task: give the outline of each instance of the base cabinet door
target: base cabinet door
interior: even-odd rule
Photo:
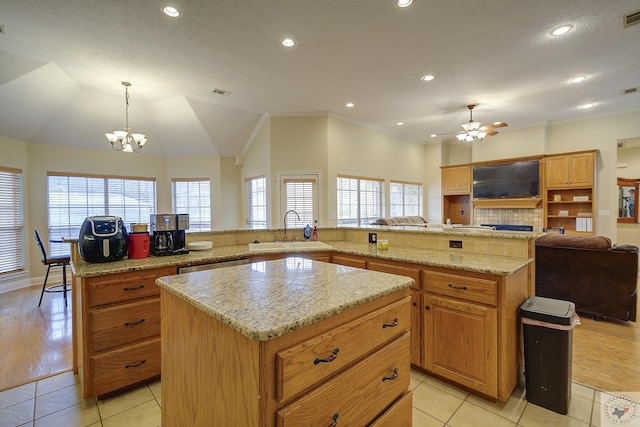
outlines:
[[[411,365],[422,366],[423,364],[423,334],[421,333],[422,329],[422,291],[412,289],[411,294]]]
[[[424,315],[425,369],[491,396],[497,396],[497,309],[425,292],[424,297],[425,310]]]

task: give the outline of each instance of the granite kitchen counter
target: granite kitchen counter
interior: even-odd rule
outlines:
[[[202,271],[159,278],[155,281],[161,288],[175,295],[253,340],[262,341],[270,340],[384,296],[412,285],[414,281],[407,277],[394,275],[293,257],[279,260],[259,262],[221,269]]]

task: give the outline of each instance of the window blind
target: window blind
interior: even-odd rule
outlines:
[[[54,242],[64,237],[77,237],[84,219],[89,216],[104,215],[112,215],[121,217],[129,232],[131,223],[150,223],[150,214],[156,212],[156,183],[154,178],[121,177],[56,173],[48,172],[48,225],[50,253],[55,255],[69,252],[69,244]]]
[[[337,180],[337,212],[338,226],[358,226],[371,223],[380,217],[384,216],[384,180],[375,178],[371,178],[357,177],[345,175],[338,175]]]
[[[24,231],[22,189],[22,170],[0,167],[0,274],[13,272],[24,270],[24,246],[23,235]]]
[[[210,179],[194,178],[192,179],[172,179],[173,212],[178,213],[185,213],[189,214],[189,231],[211,231],[211,213],[210,190]]]
[[[313,178],[285,178],[283,181],[285,197],[285,213],[290,210],[294,210],[299,215],[300,219],[292,213],[287,216],[287,226],[290,228],[302,228],[308,224],[314,226],[314,220],[317,219],[317,213],[315,209],[317,205],[316,196],[316,186],[317,180]]]

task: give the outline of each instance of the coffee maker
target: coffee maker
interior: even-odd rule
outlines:
[[[151,255],[160,256],[183,254],[190,252],[186,249],[185,232],[189,227],[189,214],[150,214],[151,234],[150,249]]]

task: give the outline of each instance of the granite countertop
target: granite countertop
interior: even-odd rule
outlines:
[[[258,262],[250,264],[164,277],[155,280],[158,285],[253,340],[266,341],[332,316],[412,285],[414,281],[407,277],[292,257],[286,259]]]
[[[374,257],[382,259],[406,262],[450,269],[499,275],[510,275],[534,260],[528,258],[501,256],[447,251],[432,249],[422,249],[390,246],[388,250],[378,250],[375,245],[345,242],[341,241],[325,242],[332,247],[334,252],[356,255]],[[247,258],[251,256],[247,245],[234,245],[217,247],[203,251],[191,251],[187,254],[136,259],[126,259],[119,261],[107,263],[89,263],[82,260],[75,260],[71,262],[73,272],[78,277],[91,277],[173,266],[179,267],[226,261]]]

